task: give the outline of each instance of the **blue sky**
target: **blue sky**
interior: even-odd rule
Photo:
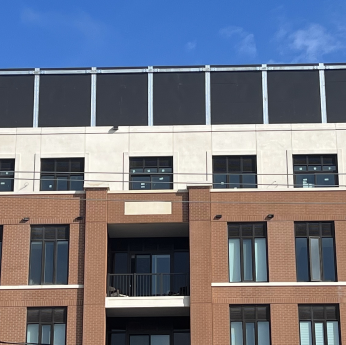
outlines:
[[[160,0],[115,0],[111,1],[71,0],[33,0],[29,1],[3,0],[0,5],[0,45],[1,49],[0,68],[45,67],[135,66],[164,65],[291,63],[331,62],[346,62],[346,0],[293,0],[287,1],[261,0],[242,0],[238,1],[224,0],[176,0],[172,1]]]

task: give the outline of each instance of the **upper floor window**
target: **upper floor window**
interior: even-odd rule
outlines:
[[[173,157],[130,157],[130,190],[166,189],[173,189]]]
[[[27,343],[39,344],[43,344],[66,345],[66,308],[27,308]]]
[[[326,187],[332,187],[338,186],[337,161],[337,155],[293,155],[294,184],[295,188],[303,188]]]
[[[77,190],[83,190],[84,174],[84,158],[59,158],[55,159],[41,159],[41,191],[54,191]]]
[[[13,191],[14,187],[14,172],[15,160],[13,159],[0,159],[0,192]]]
[[[257,177],[256,156],[213,156],[213,188],[257,188]]]
[[[332,222],[295,222],[296,259],[297,281],[336,281],[335,249],[334,246],[334,228]]]
[[[299,305],[300,340],[300,345],[340,345],[339,324],[339,313],[338,306],[334,305]]]
[[[230,223],[228,226],[229,248],[229,268],[230,282],[249,281],[247,282],[255,281],[259,282],[263,281],[267,281],[267,252],[266,229],[266,223]]]
[[[231,345],[270,345],[270,329],[269,325],[270,319],[270,315],[269,306],[265,305],[250,305],[242,306],[230,305]]]
[[[68,226],[63,225],[61,226],[33,226],[31,229],[31,240],[30,261],[29,284],[35,285],[46,284],[67,284],[68,280],[68,264],[69,242],[69,230]]]

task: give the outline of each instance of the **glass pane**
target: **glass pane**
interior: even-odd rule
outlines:
[[[71,172],[84,172],[84,160],[82,159],[72,159],[71,162]]]
[[[335,281],[335,264],[334,257],[335,259],[334,250],[334,239],[332,238],[322,238],[322,248],[323,270],[323,280],[328,281]]]
[[[58,241],[57,244],[57,262],[56,283],[59,284],[67,284],[68,270],[68,241]]]
[[[174,333],[174,345],[190,345],[190,333],[186,332],[187,333]]]
[[[170,157],[160,157],[159,160],[159,166],[162,167],[172,167],[172,158]]]
[[[158,171],[160,173],[172,173],[173,171],[173,169],[168,167],[164,167],[166,168],[159,168]]]
[[[300,345],[312,345],[311,326],[311,322],[309,321],[302,321],[299,323],[300,335]]]
[[[243,345],[243,335],[242,322],[231,322],[231,345]]]
[[[151,338],[151,345],[170,345],[170,336],[168,335],[152,335]]]
[[[45,242],[45,250],[44,269],[44,283],[53,283],[53,279],[54,261],[54,242]]]
[[[41,171],[44,172],[51,172],[55,171],[54,163],[55,163],[53,159],[42,159],[41,162]]]
[[[84,175],[71,175],[70,178],[70,190],[74,190],[79,191],[83,190],[84,183],[83,178],[84,180]]]
[[[308,167],[308,171],[321,171],[322,169],[322,167],[320,166],[315,166],[309,165]]]
[[[294,165],[303,165],[307,164],[306,156],[302,156],[296,155],[293,157],[293,161]]]
[[[229,188],[241,188],[240,181],[240,175],[236,174],[230,174],[229,176],[228,174],[229,184]]]
[[[41,284],[41,277],[42,255],[42,242],[31,242],[30,263],[30,265],[29,284],[37,285]]]
[[[297,281],[309,281],[309,272],[308,259],[308,255],[307,238],[296,238],[296,263],[297,277]]]
[[[9,178],[2,178],[4,179],[0,179],[0,191],[13,191],[13,179]]]
[[[149,345],[149,335],[131,335],[130,338],[130,345]]]
[[[68,178],[65,176],[57,176],[57,182],[56,180],[57,186],[57,190],[60,191],[68,190]]]
[[[27,342],[30,343],[38,343],[38,339],[39,325],[37,324],[28,324],[27,327]]]
[[[295,175],[295,188],[313,188],[315,187],[314,174],[299,174]]]
[[[321,173],[323,174],[316,174],[316,186],[337,186],[337,174],[325,174]]]
[[[65,341],[66,335],[65,336],[66,330],[66,325],[64,324],[54,324],[54,332],[53,345],[65,345]]]
[[[68,173],[70,169],[69,168],[69,160],[57,160],[56,163],[56,171],[59,172]]]
[[[307,171],[307,167],[303,165],[304,166],[301,166],[297,165],[299,166],[294,166],[294,171]]]
[[[339,331],[338,322],[336,321],[327,321],[327,335],[328,345],[339,345]]]
[[[256,175],[244,174],[242,176],[242,187],[245,188],[257,188],[256,179]]]
[[[144,158],[144,166],[147,167],[157,167],[158,163],[158,158],[152,157],[146,157],[148,158]]]
[[[323,164],[321,162],[321,156],[308,156],[308,164],[311,165],[319,165]]]
[[[241,158],[239,157],[233,157],[228,159],[228,171],[229,173],[234,172],[241,172]]]
[[[143,167],[143,158],[139,157],[141,158],[130,158],[130,168],[136,168],[141,167],[139,168]]]
[[[46,344],[51,344],[50,340],[51,338],[51,325],[42,325],[41,332],[41,343]]]
[[[125,340],[126,338],[124,333],[114,333],[112,334],[111,335],[111,341],[110,345],[126,345],[126,341]]]
[[[311,275],[311,279],[312,281],[321,280],[321,274],[320,263],[321,265],[320,258],[320,239],[318,238],[310,238],[310,255]]]
[[[243,253],[244,279],[246,281],[251,281],[253,280],[252,267],[252,240],[250,239],[244,239],[243,242]]]
[[[266,243],[266,239],[264,238],[255,238],[255,273],[256,275],[255,280],[258,281],[267,281],[267,260]]]
[[[246,345],[255,345],[255,324],[253,323],[246,323]]]
[[[171,189],[173,188],[172,181],[172,175],[161,175],[163,176],[158,175],[154,175],[151,177],[152,185],[152,189]]]
[[[188,295],[189,279],[189,252],[174,252],[174,259],[173,263],[174,265],[173,269],[175,274],[170,278],[173,280],[172,284],[172,292],[176,294],[183,295]]]
[[[324,342],[324,336],[323,327],[323,323],[315,323],[315,345],[325,345]]]
[[[152,276],[152,296],[158,295],[162,296],[163,295],[168,295],[170,291],[170,255],[152,255],[152,273],[158,273]]]
[[[230,282],[239,282],[241,281],[240,262],[240,240],[238,239],[229,239],[229,266]]]
[[[267,322],[258,322],[257,327],[258,325],[258,344],[265,345],[270,345],[270,335],[269,326],[269,322],[265,321]]]
[[[158,172],[158,168],[154,167],[152,168],[144,168],[144,173],[156,173]]]
[[[243,172],[256,172],[256,168],[255,159],[251,157],[244,157],[243,160]]]
[[[213,177],[213,188],[226,188],[228,187],[227,182],[227,177],[226,175],[214,174]]]
[[[133,190],[150,189],[150,176],[131,176],[131,178],[130,189]]]
[[[127,253],[115,253],[114,256],[114,262],[113,273],[118,274],[124,274],[128,273],[127,258]]]
[[[150,255],[137,255],[136,258],[136,272],[132,272],[135,273],[151,273],[150,264]]]
[[[54,190],[54,176],[52,175],[47,175],[45,176],[41,176],[41,186],[40,190],[43,191],[50,191]]]
[[[214,174],[221,173],[227,173],[227,171],[226,158],[213,158],[213,172]]]

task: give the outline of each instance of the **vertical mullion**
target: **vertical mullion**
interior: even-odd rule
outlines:
[[[257,281],[256,278],[256,266],[255,249],[255,240],[254,225],[252,225],[252,249],[251,247],[252,251],[252,281]],[[257,315],[257,308],[256,310],[256,317]]]
[[[240,271],[241,275],[241,282],[244,282],[244,270],[243,253],[243,244],[242,231],[240,234],[239,241],[240,239],[240,265],[241,273]],[[241,230],[241,228],[239,229]]]
[[[44,232],[43,234],[42,246],[41,267],[41,284],[45,283],[44,282],[44,278],[45,262],[45,241]],[[42,231],[45,232],[45,230]]]
[[[263,114],[263,124],[269,124],[269,120],[268,103],[268,93],[267,70],[267,66],[268,65],[264,64],[262,66],[262,94]]]
[[[319,63],[319,76],[320,92],[320,96],[321,116],[321,123],[327,123],[327,116],[326,97],[325,77],[325,67],[323,63]]]

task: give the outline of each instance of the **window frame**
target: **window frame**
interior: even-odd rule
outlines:
[[[5,192],[9,192],[14,191],[14,187],[15,171],[15,159],[7,158],[0,158],[0,183],[4,180],[10,180],[11,188],[8,190],[0,190],[0,193]],[[9,170],[5,169],[3,169],[3,164],[6,163],[13,164],[13,169]],[[8,174],[3,174],[8,172],[13,173],[9,175],[11,176],[5,176]]]
[[[339,305],[335,304],[298,304],[298,310],[299,328],[300,330],[300,322],[311,322],[311,335],[312,345],[316,345],[315,323],[322,323],[323,325],[324,344],[328,344],[327,337],[327,321],[333,322],[334,321],[338,322],[338,328],[339,344],[341,344],[341,339],[340,318]],[[314,318],[314,314],[313,309],[316,308],[320,308],[323,307],[324,316],[322,319]],[[326,317],[326,308],[334,306],[335,310],[336,317],[335,319]],[[307,308],[310,308],[310,319],[302,318],[301,315],[302,311],[300,310],[303,308]],[[300,343],[301,345],[301,335],[299,330]]]
[[[298,271],[296,268],[296,278],[298,282],[338,282],[337,269],[336,251],[335,234],[335,229],[334,222],[323,221],[321,222],[294,222],[295,249],[296,263],[296,267],[298,266],[297,255],[297,238],[307,238],[307,245],[308,271],[309,280],[298,280]],[[322,239],[325,238],[333,238],[333,248],[334,270],[335,280],[325,280],[324,275],[323,262]],[[312,279],[312,275],[311,244],[311,239],[319,239],[319,245],[320,273],[321,279]],[[309,224],[318,224],[319,230],[319,235],[309,235]],[[323,235],[323,224],[329,224],[331,229],[331,236]],[[297,235],[297,232],[302,230],[297,229],[298,226],[303,224],[306,226],[306,235]]]
[[[270,344],[272,343],[271,334],[271,321],[270,304],[247,304],[245,305],[229,305],[230,325],[230,345],[236,345],[232,344],[232,340],[231,333],[232,322],[242,322],[243,345],[247,344],[246,343],[246,323],[255,323],[255,345],[261,345],[258,341],[258,322],[268,322],[269,326],[269,340]],[[254,319],[245,319],[245,309],[255,308],[255,313],[256,315]],[[237,318],[232,318],[231,308],[241,308],[241,319]],[[263,308],[264,306],[266,309],[266,319],[258,319],[258,308]]]
[[[294,154],[292,158],[293,166],[294,188],[328,188],[339,187],[338,168],[338,154]],[[314,176],[314,187],[304,187],[296,182],[298,175],[309,175]],[[322,174],[327,175],[325,174],[334,175],[334,185],[317,185],[317,176]],[[322,169],[325,166],[331,166],[331,165],[323,164],[325,158],[331,158],[335,164],[333,164],[336,168],[334,172],[327,173],[329,172]],[[320,157],[321,165],[313,164],[309,164],[309,158],[313,157],[315,158]],[[296,164],[294,160],[298,158],[305,158],[305,164]],[[309,166],[320,166],[322,170],[309,171]],[[297,166],[306,166],[306,170],[302,171],[296,171],[295,168]]]
[[[252,188],[250,189],[258,188],[257,169],[257,155],[216,155],[212,157],[213,184],[213,189],[235,189]],[[215,159],[225,159],[226,171],[225,173],[215,173]],[[229,170],[229,165],[228,161],[231,159],[236,159],[236,158],[240,160],[240,170],[236,172],[237,171],[231,172]],[[255,168],[255,171],[251,172],[244,172],[244,159],[252,159],[252,164]],[[248,175],[255,176],[255,183],[250,185],[244,185],[243,179],[243,175]],[[226,187],[220,187],[221,183],[214,182],[214,178],[219,175],[226,175],[226,183],[223,185]],[[232,183],[230,181],[230,176],[232,175],[239,176],[239,187],[232,187]]]
[[[234,283],[238,283],[243,282],[245,283],[268,282],[269,276],[268,253],[267,225],[267,222],[236,222],[234,223],[228,223],[227,227],[228,235],[228,245],[229,243],[229,239],[233,238],[235,239],[239,239],[239,244],[240,248],[239,252],[240,258],[240,272],[241,280],[238,282],[229,282]],[[256,274],[256,267],[255,246],[255,238],[264,238],[266,246],[266,281],[259,281],[255,280]],[[244,280],[244,263],[243,246],[243,242],[244,238],[247,239],[251,239],[252,241],[251,253],[252,257],[252,274],[253,280]],[[252,236],[242,235],[242,226],[249,226],[250,224],[252,227]],[[239,236],[230,236],[230,226],[236,226],[239,225]],[[263,225],[263,229],[264,235],[262,236],[255,236],[255,225]],[[229,249],[229,244],[228,246],[228,265],[229,263],[230,254]],[[229,271],[230,273],[230,266]],[[230,275],[229,278],[230,281]]]
[[[28,285],[68,285],[69,277],[69,269],[70,247],[70,229],[69,225],[32,225],[30,231],[30,249],[29,266],[29,270]],[[60,240],[60,242],[67,241],[68,246],[67,255],[67,269],[66,284],[56,283],[57,277],[57,268],[58,260],[57,255],[58,251],[57,248],[57,244]],[[41,257],[41,273],[40,284],[32,283],[30,282],[31,274],[31,264],[32,260],[31,249],[32,242],[42,242]],[[52,242],[54,243],[53,266],[53,283],[47,283],[44,281],[45,265],[45,243]],[[48,228],[55,228],[55,239],[45,239],[45,230]],[[34,228],[42,228],[42,239],[33,239],[32,232]],[[67,233],[67,239],[58,239],[58,228],[64,228]]]
[[[153,157],[146,156],[140,157],[136,156],[134,157],[129,157],[129,190],[172,190],[174,181],[174,165],[173,156],[151,156]],[[170,177],[170,181],[165,183],[170,184],[170,188],[153,188],[154,183],[158,183],[151,180],[155,176],[166,176]],[[138,183],[141,181],[135,181],[132,179],[136,176],[137,177],[150,177],[150,182],[143,181],[143,183],[150,185],[150,188],[137,189],[133,188],[134,183]],[[159,172],[151,172],[148,173],[144,172],[145,169],[157,169],[157,171],[160,169],[166,169],[171,169],[171,172],[165,173]],[[131,167],[131,161],[142,159],[142,167]],[[145,160],[147,159],[156,160],[156,166],[149,166],[151,167],[145,165]],[[170,166],[160,166],[160,160],[166,159],[170,160]],[[131,169],[140,169],[143,168],[143,172],[131,172]]]
[[[77,157],[75,158],[41,158],[40,184],[40,191],[66,191],[73,190],[81,191],[84,189],[71,189],[71,181],[74,181],[70,178],[73,176],[82,176],[82,181],[84,186],[85,176],[85,161],[84,157]],[[67,177],[67,189],[57,189],[57,185],[58,177]],[[43,181],[49,181],[52,179],[44,179],[45,176],[53,176],[53,189],[43,189],[42,186]],[[68,171],[62,172],[57,171],[57,163],[67,161],[69,166]],[[44,161],[54,161],[54,170],[50,171],[44,170],[43,172],[42,168]],[[83,167],[81,172],[75,172],[71,171],[71,167],[72,163],[79,161]]]
[[[45,325],[49,325],[51,326],[50,337],[50,343],[53,344],[54,342],[54,325],[59,324],[64,324],[65,326],[65,345],[66,345],[67,335],[67,307],[28,307],[27,309],[26,332],[26,341],[28,341],[27,337],[28,335],[28,326],[32,324],[36,325],[37,323],[38,325],[38,344],[42,344],[42,326]],[[48,310],[51,309],[52,311],[52,321],[43,321],[42,318],[42,311],[44,310]],[[28,318],[29,311],[38,311],[39,316],[38,317],[38,321],[28,321],[29,317]],[[55,320],[56,316],[54,312],[58,310],[63,310],[63,321],[61,322],[55,322]]]

